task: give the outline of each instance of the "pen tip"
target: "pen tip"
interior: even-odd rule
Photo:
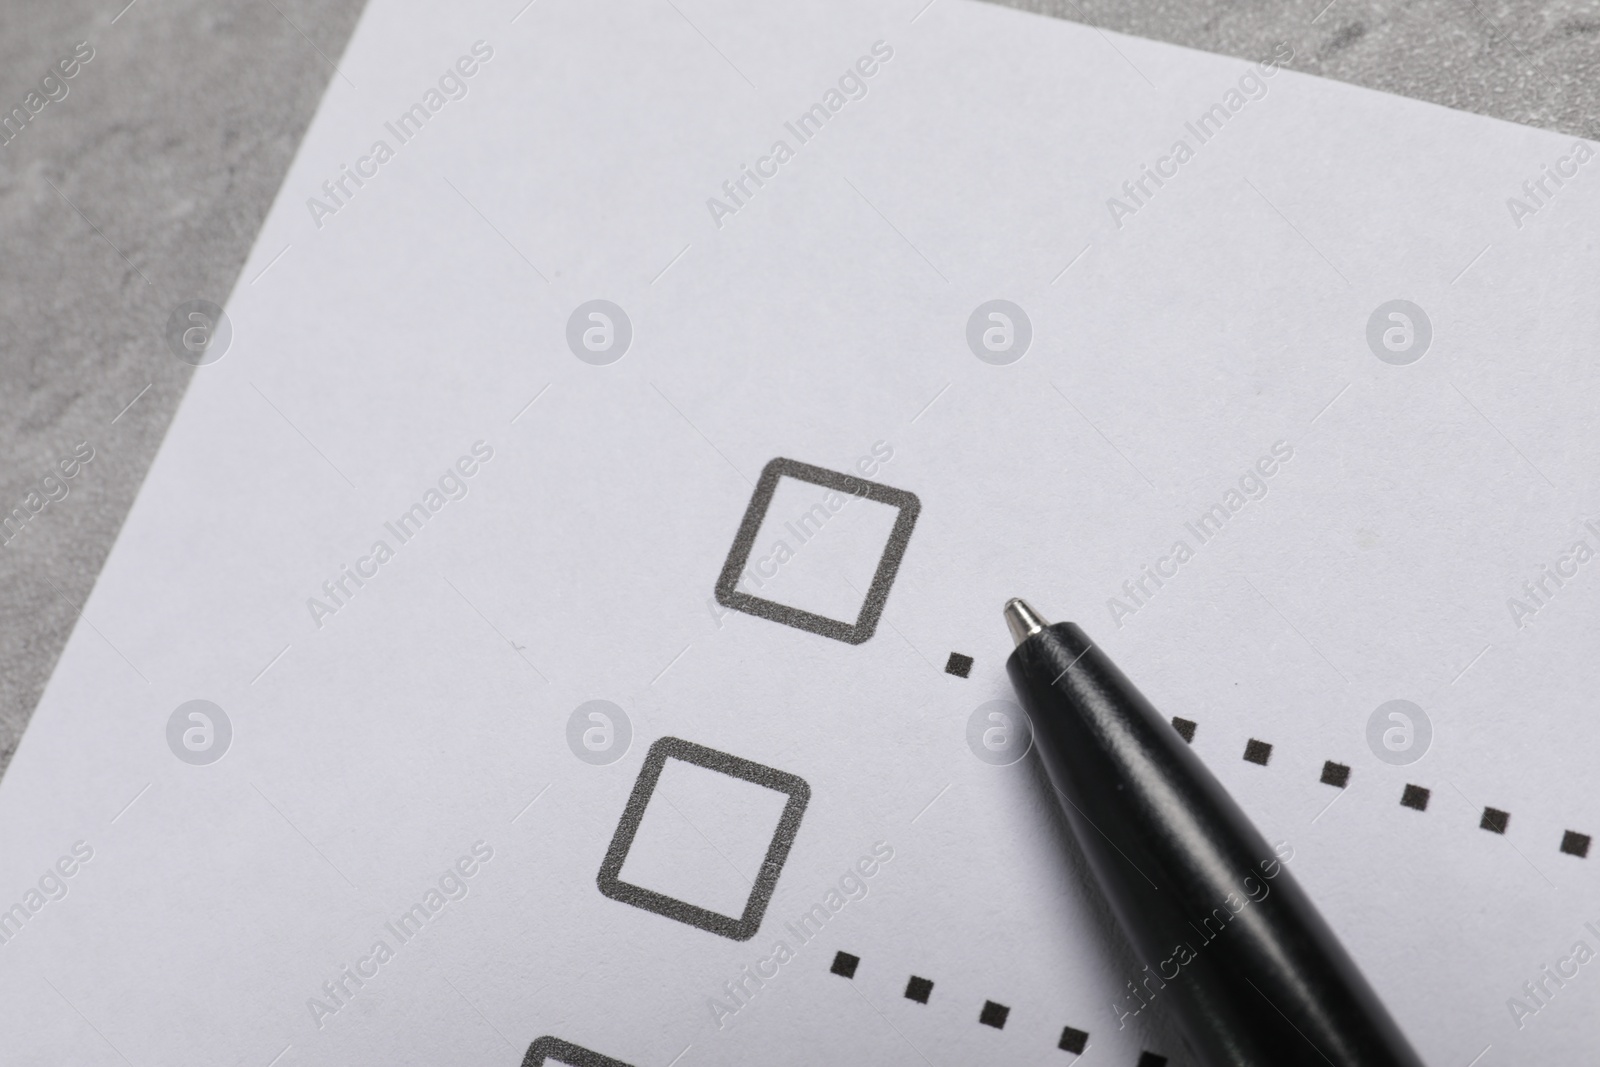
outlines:
[[[1003,612],[1008,627],[1016,645],[1022,644],[1027,638],[1044,629],[1047,624],[1029,604],[1020,598],[1013,598],[1006,603]]]

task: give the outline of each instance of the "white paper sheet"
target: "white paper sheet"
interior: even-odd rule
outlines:
[[[1197,722],[1194,747],[1275,842],[1430,1064],[1579,1063],[1590,1057],[1600,982],[1573,945],[1600,947],[1596,862],[1560,851],[1565,832],[1600,833],[1593,769],[1599,569],[1593,495],[1600,167],[1571,138],[964,0],[755,10],[725,1],[435,5],[373,0],[230,299],[231,348],[199,370],[0,790],[0,906],[21,905],[0,955],[7,1063],[514,1064],[544,1035],[632,1064],[1072,1062],[1062,1028],[1086,1031],[1090,1063],[1186,1062],[1159,1004],[1123,1018],[1136,971],[1026,761],[995,759],[976,710],[1009,697],[999,605],[1012,594],[1082,623],[1165,712]],[[596,880],[652,743],[670,736],[803,779],[810,796],[756,933],[743,942],[600,893]],[[872,636],[858,645],[716,604],[713,592],[764,466],[780,456],[914,494],[921,507]],[[1408,767],[1381,762],[1366,739],[1374,709],[1401,698],[1425,710],[1432,747]],[[167,741],[176,708],[198,698],[224,709],[232,734],[221,760],[187,763]],[[685,862],[721,857],[754,886],[749,834],[771,822],[770,803],[705,826]],[[969,348],[968,317],[991,299],[1021,307],[1031,336],[1020,361],[982,347],[986,313]],[[621,324],[582,316],[570,351],[568,317],[597,298],[624,309],[632,338],[615,363],[580,342]],[[1400,366],[1377,352],[1417,343],[1419,322],[1371,316],[1395,299],[1420,306],[1432,330],[1423,358]],[[674,883],[729,905],[728,871],[690,870]],[[171,735],[205,753],[221,725],[183,715]],[[829,116],[802,141],[789,127],[816,104]],[[403,141],[390,127],[416,104],[428,118]],[[1479,828],[1485,806],[1510,813],[1503,835]],[[1319,780],[1327,760],[1351,768],[1343,790]],[[1399,804],[1407,784],[1430,790],[1425,812]],[[1266,766],[1240,758],[1252,738],[1273,746]],[[1003,1029],[978,1021],[987,1001],[1009,1008]],[[974,659],[969,678],[944,671],[952,651]],[[912,976],[933,981],[926,1004],[904,995]],[[622,713],[568,721],[596,699]]]

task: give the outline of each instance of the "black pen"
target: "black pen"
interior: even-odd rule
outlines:
[[[1006,667],[1031,721],[1034,741],[1076,840],[1144,968],[1119,992],[1134,1007],[1166,1005],[1200,1063],[1213,1067],[1277,1067],[1327,1064],[1340,1067],[1422,1067],[1422,1062],[1277,854],[1173,728],[1076,624],[1047,624],[1024,602],[1013,598],[1003,611],[1016,645]]]

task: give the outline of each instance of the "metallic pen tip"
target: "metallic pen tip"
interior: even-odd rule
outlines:
[[[1025,601],[1019,598],[1013,598],[1006,603],[1003,613],[1008,627],[1016,645],[1020,645],[1032,635],[1043,630],[1047,624]]]

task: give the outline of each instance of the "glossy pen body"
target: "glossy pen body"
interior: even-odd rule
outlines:
[[[1333,1067],[1422,1067],[1421,1061],[1283,862],[1174,729],[1075,623],[1044,624],[1024,603],[1013,600],[1005,613],[1018,643],[1007,669],[1032,723],[1035,742],[1071,828],[1124,931],[1145,966],[1124,992],[1132,1006],[1166,1003],[1201,1063],[1215,1067],[1274,1067],[1327,1064]]]

